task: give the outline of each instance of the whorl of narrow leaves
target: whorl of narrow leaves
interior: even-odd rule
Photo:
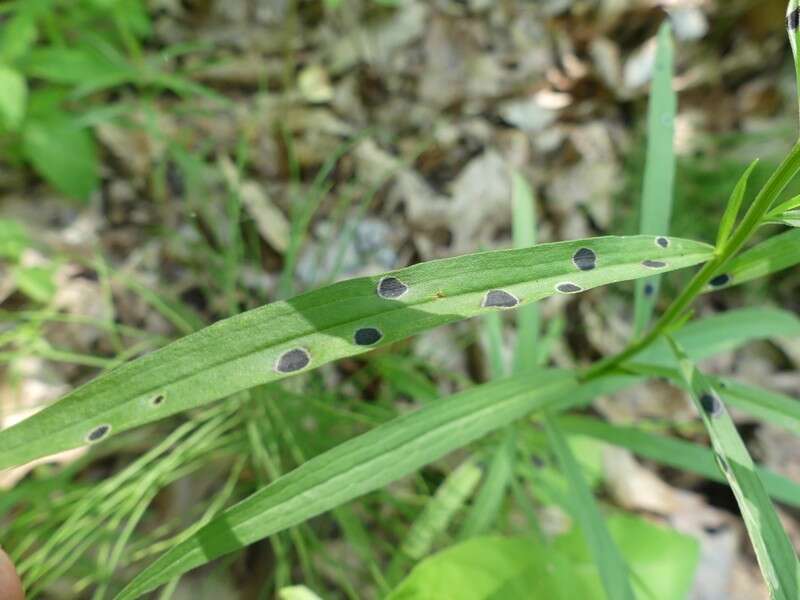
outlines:
[[[644,277],[654,271],[642,263],[655,260],[664,272],[708,261],[712,249],[707,244],[675,238],[636,236],[599,238],[539,245],[532,248],[479,253],[417,265],[385,275],[344,281],[288,300],[277,302],[219,322],[95,379],[33,417],[0,433],[0,469],[96,440],[224,397],[244,389],[272,381],[345,357],[362,353],[379,344],[390,343],[440,325],[509,307],[512,296],[518,307],[558,293],[573,293],[609,283]],[[588,248],[596,255],[596,267],[588,271],[577,267],[573,259],[579,249]]]

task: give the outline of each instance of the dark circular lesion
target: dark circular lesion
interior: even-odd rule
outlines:
[[[652,297],[655,292],[655,287],[653,283],[651,282],[646,282],[644,286],[644,293],[645,297]]]
[[[722,404],[718,397],[712,392],[708,391],[701,394],[700,397],[700,403],[703,410],[709,417],[718,417],[722,412]]]
[[[729,283],[731,279],[730,275],[726,273],[723,273],[712,278],[709,282],[710,286],[715,287],[720,287],[725,285]]]
[[[392,276],[388,276],[382,278],[379,282],[377,288],[377,293],[381,298],[388,299],[396,299],[401,297],[408,292],[409,288],[408,286],[397,278]]]
[[[107,424],[103,424],[96,427],[89,432],[86,437],[86,441],[90,443],[94,443],[99,441],[104,438],[110,433],[111,429],[111,425]]]
[[[519,304],[519,299],[511,293],[504,290],[491,290],[485,294],[482,304],[482,306],[488,308],[513,308]]]
[[[667,266],[667,262],[656,260],[649,259],[642,261],[642,265],[648,268],[657,269],[663,268]]]
[[[164,402],[165,398],[164,394],[159,394],[152,398],[151,403],[154,406],[158,406],[162,404]]]
[[[354,335],[354,341],[357,345],[364,346],[370,346],[378,343],[383,338],[383,334],[377,327],[364,327],[357,330]]]
[[[311,361],[310,353],[304,348],[295,348],[287,351],[280,355],[275,366],[275,370],[280,373],[291,373],[299,371],[303,369],[309,365]]]
[[[556,285],[556,289],[558,292],[568,294],[573,293],[577,293],[583,291],[583,288],[571,282],[564,282]]]
[[[667,248],[670,244],[670,240],[666,237],[662,236],[658,236],[655,240],[655,243],[662,248]]]
[[[573,255],[572,260],[574,264],[579,270],[584,271],[593,270],[596,266],[597,255],[594,251],[588,248],[582,247],[577,250]]]

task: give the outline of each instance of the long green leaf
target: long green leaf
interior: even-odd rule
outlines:
[[[107,438],[109,433],[123,431],[221,398],[241,390],[272,381],[345,357],[365,352],[379,344],[393,342],[437,326],[516,305],[524,305],[558,293],[571,293],[618,281],[643,277],[655,270],[668,271],[697,264],[709,259],[711,248],[699,242],[643,236],[600,238],[540,245],[527,249],[488,252],[424,263],[385,275],[344,281],[288,300],[277,302],[224,320],[101,376],[36,415],[0,433],[0,468],[17,465],[51,453]]]
[[[551,418],[547,417],[544,422],[549,442],[570,485],[570,507],[579,525],[595,563],[608,598],[623,600],[634,600],[635,598],[630,582],[628,568],[624,559],[611,536],[590,489],[584,478],[579,465],[559,427]]]
[[[758,159],[755,159],[745,171],[737,183],[731,195],[720,223],[716,243],[717,248],[721,248],[728,239],[732,231],[746,192],[749,178],[758,163]]]
[[[655,66],[648,110],[647,149],[640,218],[640,234],[664,235],[668,232],[673,203],[675,168],[676,161],[673,144],[677,98],[672,86],[674,51],[670,23],[666,20],[659,31]],[[660,278],[655,276],[635,282],[634,331],[636,336],[645,329],[650,319],[658,292]]]
[[[704,291],[708,292],[726,288],[769,275],[800,263],[800,229],[793,229],[769,238],[739,255],[714,276]]]
[[[683,375],[691,391],[691,396],[709,434],[719,465],[735,496],[763,575],[773,600],[796,600],[800,595],[800,565],[791,542],[779,519],[749,454],[717,390],[711,384],[696,368],[679,346],[673,342],[673,349],[679,361]]]
[[[229,509],[186,541],[174,547],[141,572],[118,596],[118,600],[136,598],[177,576],[218,557],[246,546],[376,489],[404,476],[458,448],[533,411],[552,407],[571,399],[578,387],[576,380],[568,374],[549,371],[529,376],[489,383],[425,406],[414,413],[406,414],[317,456]]]
[[[685,471],[692,472],[714,481],[725,482],[725,477],[721,472],[712,451],[705,447],[682,440],[653,433],[635,427],[612,425],[594,418],[572,415],[557,418],[558,423],[565,432],[589,437],[625,448],[642,457]],[[770,496],[788,505],[800,507],[800,485],[772,471],[759,467],[755,468]]]

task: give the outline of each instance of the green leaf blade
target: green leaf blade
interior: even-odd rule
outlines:
[[[721,248],[729,238],[732,231],[741,207],[746,192],[749,179],[752,173],[759,161],[756,158],[745,171],[738,181],[731,195],[720,223],[716,243],[716,248]]]
[[[539,245],[528,249],[488,252],[421,264],[388,274],[408,288],[400,298],[381,298],[375,291],[384,277],[367,277],[342,282],[281,302],[277,302],[219,322],[97,378],[32,417],[0,433],[0,469],[86,443],[91,433],[119,432],[187,410],[255,386],[278,380],[341,358],[366,352],[379,344],[393,342],[440,325],[502,309],[482,306],[488,290],[501,289],[515,296],[521,306],[558,293],[556,286],[566,281],[583,289],[644,276],[653,270],[641,262],[658,259],[661,272],[694,265],[710,258],[711,246],[673,237],[665,249],[649,236],[599,238]],[[574,265],[572,256],[581,248],[591,248],[597,257],[597,268],[583,272]],[[356,337],[361,330],[372,330],[368,336]],[[375,330],[382,336],[374,344],[375,338]],[[285,370],[278,370],[285,358]]]
[[[577,388],[577,382],[570,374],[550,372],[489,383],[449,397],[398,418],[344,443],[312,459],[226,511],[192,537],[170,550],[139,574],[118,596],[118,600],[136,598],[177,576],[220,556],[262,539],[402,477],[458,448],[531,412],[555,406]]]
[[[673,202],[676,158],[673,145],[675,120],[677,109],[677,97],[672,87],[674,67],[674,52],[671,29],[668,20],[659,30],[654,74],[648,110],[647,133],[647,151],[642,196],[640,220],[640,234],[666,235],[669,231]],[[644,331],[651,317],[657,296],[660,277],[654,276],[637,282],[635,287],[634,328],[635,336]]]
[[[719,392],[691,362],[680,347],[673,342],[673,350],[680,363],[684,378],[690,389],[690,394],[708,432],[720,467],[735,496],[759,564],[773,600],[794,600],[800,596],[800,566],[792,544],[780,521],[752,460],[722,400]]]

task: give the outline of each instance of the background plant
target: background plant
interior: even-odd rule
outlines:
[[[171,434],[167,422],[112,438],[56,475],[15,487],[5,510],[29,503],[9,521],[8,543],[33,594],[43,591],[65,573],[82,575],[73,589],[103,596],[119,590],[121,581],[139,572],[120,597],[129,597],[165,582],[170,594],[185,570],[267,538],[279,566],[266,586],[288,596],[309,592],[288,586],[299,579],[288,567],[295,563],[307,587],[316,590],[321,571],[349,597],[359,597],[361,583],[328,552],[310,518],[328,510],[379,594],[394,597],[437,597],[437,578],[447,572],[477,598],[500,591],[525,597],[534,588],[546,597],[684,597],[691,581],[698,554],[692,539],[634,518],[616,515],[594,497],[602,478],[597,439],[622,446],[657,461],[732,484],[740,501],[749,502],[764,518],[743,515],[774,597],[792,597],[797,561],[772,511],[769,495],[790,506],[796,502],[796,484],[767,471],[755,469],[717,403],[726,402],[768,421],[796,426],[797,416],[792,399],[725,379],[703,379],[691,363],[756,337],[797,333],[797,317],[774,308],[746,309],[693,320],[689,310],[697,295],[790,267],[798,262],[795,232],[784,232],[738,254],[763,224],[791,222],[792,201],[779,196],[799,167],[794,149],[754,196],[748,170],[735,188],[722,218],[715,248],[665,235],[669,217],[648,212],[670,200],[669,184],[644,184],[642,237],[594,239],[464,257],[390,273],[398,282],[375,275],[292,298],[300,249],[337,163],[353,149],[346,143],[330,157],[304,193],[297,193],[279,294],[288,300],[219,324],[164,351],[115,370],[29,420],[0,434],[4,464],[10,465],[68,447],[230,395],[218,405],[191,412]],[[586,369],[561,370],[550,367],[564,321],[542,318],[532,300],[550,294],[633,278],[705,261],[705,266],[678,292],[652,328],[645,328],[656,291],[642,278],[634,299],[638,333],[625,350]],[[358,332],[381,345],[430,327],[481,313],[492,382],[475,386],[472,381],[452,380],[448,395],[430,381],[448,379],[398,344],[370,355],[369,370],[334,388],[325,385],[326,369],[282,384],[271,383],[302,362],[280,362],[293,349],[311,351],[311,366],[364,352]],[[669,436],[671,425],[654,423],[629,427],[608,424],[581,409],[597,396],[657,376],[693,390],[721,464],[706,447]],[[233,165],[226,167],[224,219],[207,233],[199,262],[218,275],[210,285],[223,315],[239,313],[244,293],[238,276],[258,252],[239,223],[245,190],[240,179],[250,160],[245,139]],[[220,469],[223,486],[204,495],[202,508],[147,524],[155,500],[199,468]],[[670,68],[657,70],[649,129],[649,177],[670,175],[651,166],[672,163]],[[510,173],[515,245],[525,248],[537,241],[533,193],[524,176]],[[98,265],[97,271],[130,287],[185,334],[200,327],[193,310]],[[79,485],[88,460],[115,455],[115,446],[137,457],[102,485]],[[210,169],[177,145],[170,151],[190,185],[202,190]],[[560,506],[579,527],[556,537],[542,529],[541,506]],[[37,486],[70,489],[50,511],[30,505]],[[513,358],[505,350],[511,331],[500,314],[521,298]],[[391,546],[368,527],[386,510],[393,512]],[[19,339],[36,340],[39,329],[14,328],[15,354],[33,351]],[[19,229],[9,225],[8,248],[30,246]],[[418,401],[419,408],[408,415],[394,400],[400,392]],[[669,65],[669,30],[660,33],[660,62]],[[448,455],[459,465],[432,472],[425,466]],[[384,486],[410,476],[405,495]],[[214,222],[214,207],[197,206],[202,219]],[[44,309],[31,315],[37,327],[51,316]],[[486,572],[461,566],[472,561],[493,566]],[[477,536],[523,530],[527,537]],[[384,382],[376,393],[368,383],[373,372]],[[374,490],[361,505],[346,502]],[[524,517],[525,527],[512,524],[514,512]],[[313,430],[292,425],[313,418]],[[120,341],[135,333],[114,328]],[[10,250],[7,257],[20,262],[21,251]],[[153,430],[164,444],[151,444]],[[441,546],[449,550],[424,559]],[[34,299],[47,307],[47,294]],[[342,207],[354,202],[343,193]]]

